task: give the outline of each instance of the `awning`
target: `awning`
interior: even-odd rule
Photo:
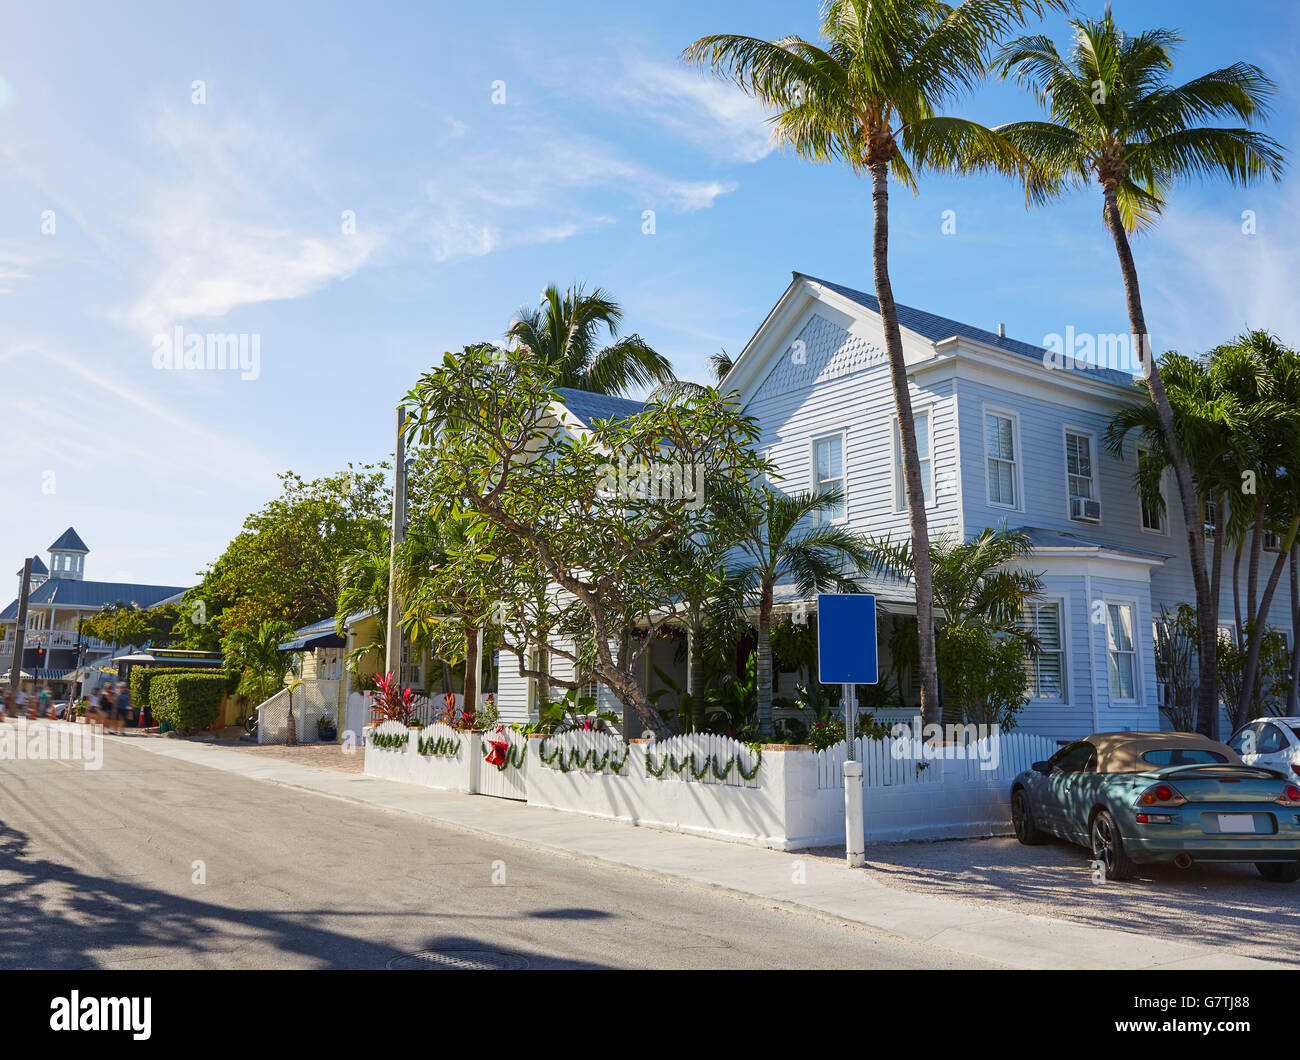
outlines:
[[[346,646],[345,638],[332,632],[299,637],[282,643],[277,646],[280,651],[296,652],[312,650],[319,648],[338,648]]]
[[[64,680],[74,671],[70,668],[64,668],[62,669],[37,669],[36,674],[36,680]]]

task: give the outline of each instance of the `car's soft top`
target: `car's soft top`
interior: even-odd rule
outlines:
[[[1097,748],[1096,771],[1100,773],[1121,773],[1144,772],[1162,767],[1144,760],[1142,756],[1153,750],[1203,750],[1222,755],[1227,764],[1243,765],[1237,754],[1224,744],[1197,733],[1157,732],[1109,732],[1090,735],[1085,740]]]

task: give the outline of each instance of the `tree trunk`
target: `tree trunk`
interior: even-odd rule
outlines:
[[[1287,704],[1287,715],[1293,717],[1300,716],[1300,542],[1292,545],[1290,552],[1290,566],[1289,573],[1292,622],[1290,685]]]
[[[773,591],[771,585],[764,585],[760,599],[757,630],[756,665],[756,709],[759,732],[765,735],[771,734],[773,730],[772,665],[770,633]]]
[[[691,698],[691,723],[693,731],[703,731],[705,718],[703,690],[699,687],[701,675],[703,671],[703,636],[702,621],[696,619],[689,630],[688,659],[687,688]]]
[[[1252,616],[1256,614],[1258,609],[1258,578],[1261,559],[1267,499],[1262,495],[1256,498],[1256,516],[1252,527],[1247,576],[1247,614]]]
[[[1240,596],[1240,570],[1243,542],[1239,538],[1235,545],[1233,572],[1233,600],[1235,625],[1234,630],[1234,642],[1239,650],[1243,648],[1243,615]],[[1216,533],[1222,533],[1222,529],[1216,529]]]
[[[1197,708],[1197,731],[1214,738],[1218,735],[1218,680],[1216,660],[1217,628],[1217,602],[1211,598],[1206,559],[1204,531],[1199,500],[1189,463],[1178,442],[1174,429],[1173,413],[1151,348],[1145,320],[1135,263],[1117,202],[1117,182],[1112,178],[1104,183],[1104,216],[1114,242],[1120,262],[1131,329],[1143,375],[1152,401],[1175,475],[1182,508],[1196,594],[1199,641]]]
[[[1217,528],[1210,548],[1212,553],[1210,583],[1211,597],[1214,602],[1216,614],[1218,610],[1218,603],[1221,598],[1221,582],[1225,542],[1223,533],[1218,532]],[[1216,636],[1217,634],[1217,620],[1216,622]]]
[[[1244,720],[1250,716],[1247,712],[1252,705],[1257,681],[1258,663],[1263,640],[1267,632],[1267,619],[1273,596],[1280,579],[1287,555],[1294,543],[1300,523],[1300,514],[1293,518],[1285,550],[1280,550],[1264,588],[1258,612],[1251,614],[1251,631],[1249,639],[1241,692],[1238,707],[1239,717]]]
[[[922,720],[927,725],[940,723],[937,666],[934,629],[932,571],[927,517],[909,385],[897,313],[888,268],[889,217],[888,212],[888,163],[880,162],[872,165],[874,224],[873,265],[875,286],[890,371],[891,386],[898,420],[904,468],[904,478],[913,553]]]
[[[477,716],[478,700],[478,691],[480,664],[478,649],[478,630],[474,628],[466,628],[466,649],[464,691],[462,712],[468,712],[471,717]]]

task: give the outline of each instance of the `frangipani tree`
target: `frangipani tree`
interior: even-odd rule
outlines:
[[[480,602],[486,612],[492,603],[492,585],[500,586],[499,610],[516,615],[538,601],[553,635],[542,647],[572,660],[580,678],[599,680],[650,732],[668,732],[617,644],[636,617],[651,615],[671,593],[671,574],[657,559],[666,541],[708,533],[711,518],[706,491],[746,488],[762,465],[751,449],[758,428],[729,401],[708,391],[663,404],[649,402],[641,413],[574,432],[564,428],[557,417],[554,371],[528,351],[479,345],[445,356],[441,365],[424,374],[407,398],[412,433],[422,445],[436,444],[436,477],[443,506],[463,510],[473,545],[458,553],[457,570],[467,576],[475,563],[500,565],[491,584],[480,577]],[[520,673],[530,677],[543,677],[520,660]]]

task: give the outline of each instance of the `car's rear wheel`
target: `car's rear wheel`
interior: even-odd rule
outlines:
[[[1093,817],[1090,830],[1093,855],[1094,860],[1102,865],[1107,880],[1123,880],[1132,876],[1134,868],[1124,849],[1122,839],[1115,818],[1105,809],[1098,811]]]
[[[1018,789],[1013,793],[1011,801],[1012,823],[1018,841],[1025,845],[1039,845],[1047,839],[1046,835],[1035,826],[1027,794],[1024,789]]]
[[[1291,862],[1268,862],[1256,863],[1256,867],[1260,874],[1266,879],[1273,882],[1294,882],[1300,878],[1300,860]]]

